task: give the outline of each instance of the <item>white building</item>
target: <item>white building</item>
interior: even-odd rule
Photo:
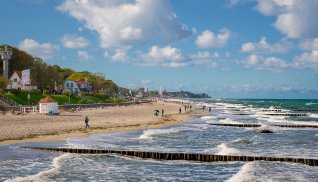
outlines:
[[[56,114],[60,113],[58,111],[58,103],[49,97],[47,97],[45,98],[40,100],[39,105],[39,113],[44,114]]]
[[[64,86],[65,90],[70,91],[75,94],[79,93],[80,89],[77,83],[77,82],[70,80],[66,80],[64,84]]]
[[[21,84],[22,80],[22,72],[20,71],[14,71],[12,75],[10,76],[8,86],[7,84],[7,89],[13,89],[24,90],[28,90],[37,89],[36,83],[32,82],[32,81],[31,79],[31,84],[29,85],[25,85]]]

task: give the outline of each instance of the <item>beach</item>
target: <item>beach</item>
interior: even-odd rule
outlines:
[[[95,133],[105,133],[109,132],[133,130],[144,128],[161,127],[165,125],[170,125],[180,123],[190,119],[189,112],[185,113],[183,105],[175,103],[169,103],[158,101],[158,102],[138,104],[135,105],[123,106],[86,108],[76,112],[63,111],[58,115],[44,115],[37,113],[31,113],[19,115],[10,114],[0,115],[0,145],[11,144],[25,142],[51,142],[62,141],[71,137],[86,136]],[[84,119],[87,115],[89,119],[89,128],[85,128],[85,124]],[[154,115],[155,109],[160,111],[159,116]],[[179,108],[182,107],[182,114],[179,114]],[[164,111],[164,116],[161,116],[162,108]]]

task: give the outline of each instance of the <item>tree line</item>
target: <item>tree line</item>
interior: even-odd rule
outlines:
[[[14,71],[21,71],[26,69],[30,69],[32,83],[35,83],[39,90],[50,90],[54,89],[55,84],[62,88],[66,78],[77,82],[82,81],[87,81],[92,83],[95,93],[103,92],[110,95],[116,93],[120,91],[124,93],[128,92],[128,89],[118,87],[112,80],[108,80],[103,73],[92,73],[87,71],[77,72],[70,68],[62,68],[57,65],[48,65],[45,61],[38,57],[34,57],[26,52],[14,47],[6,45],[12,49],[12,56],[9,62],[9,76],[12,75]],[[0,72],[1,73],[0,80],[0,88],[4,89],[9,82],[2,77],[3,68]],[[1,59],[0,63],[0,67],[3,67],[3,62]],[[5,45],[0,45],[0,48],[4,48]]]

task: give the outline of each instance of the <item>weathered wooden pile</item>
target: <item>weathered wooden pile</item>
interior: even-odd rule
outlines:
[[[108,150],[86,149],[62,148],[52,148],[30,147],[26,147],[30,149],[41,150],[54,151],[70,153],[87,154],[117,154],[125,156],[129,156],[148,159],[163,160],[186,160],[190,161],[209,162],[219,162],[244,161],[242,162],[249,161],[255,161],[259,160],[266,161],[272,161],[287,162],[298,163],[313,166],[318,166],[318,159],[293,158],[283,157],[273,157],[251,156],[242,156],[220,155],[207,154],[187,153],[166,153],[162,152],[140,151],[136,151],[114,150]]]

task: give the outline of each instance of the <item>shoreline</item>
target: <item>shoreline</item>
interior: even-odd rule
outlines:
[[[109,133],[127,131],[131,131],[149,128],[159,128],[172,125],[179,124],[183,123],[190,120],[194,116],[201,115],[194,109],[191,111],[184,112],[180,114],[175,111],[171,112],[167,112],[164,116],[160,116],[154,117],[145,116],[144,112],[151,110],[159,106],[171,109],[172,108],[176,110],[181,107],[183,108],[183,104],[156,102],[148,105],[146,104],[140,106],[126,107],[113,107],[104,109],[105,113],[109,114],[108,118],[102,118],[103,114],[100,114],[104,111],[101,109],[100,108],[95,117],[94,115],[96,112],[90,115],[91,120],[98,118],[103,121],[105,120],[102,125],[86,129],[82,127],[73,129],[43,133],[41,134],[31,134],[25,137],[22,137],[18,139],[6,139],[0,142],[0,146],[2,146],[20,143],[33,142],[61,142],[66,140],[72,137],[86,137],[93,134]],[[75,115],[81,118],[83,117],[81,116],[91,112],[88,108],[86,113],[85,111],[79,115]],[[120,115],[122,110],[126,110],[128,114],[127,113],[125,117]],[[110,120],[122,121],[120,123],[112,122],[106,122]],[[94,126],[94,121],[89,124]],[[133,112],[129,112],[133,109],[130,108],[135,108]],[[137,111],[141,111],[141,113],[136,113]],[[44,115],[42,119],[46,119]],[[56,116],[50,116],[51,118]],[[66,122],[64,119],[62,122]],[[136,108],[138,109],[136,112]],[[133,118],[134,120],[130,119]]]

